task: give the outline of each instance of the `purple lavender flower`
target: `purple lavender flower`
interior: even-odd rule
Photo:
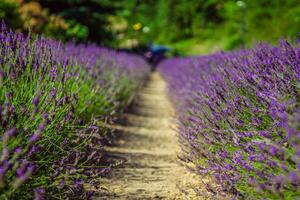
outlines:
[[[275,156],[277,152],[277,148],[273,145],[269,145],[269,151],[272,156]]]
[[[44,195],[45,193],[45,189],[41,188],[36,188],[34,191],[35,197],[34,195],[34,200],[43,200]]]
[[[5,186],[5,179],[6,169],[5,171],[4,167],[0,166],[0,189],[4,188]]]
[[[27,154],[28,157],[30,157],[37,153],[38,153],[39,150],[36,145],[32,145],[29,150]]]
[[[30,164],[26,165],[26,163],[22,163],[24,164],[19,168],[17,170],[17,177],[13,183],[12,187],[16,189],[19,188],[25,181],[29,180],[28,179],[32,174],[35,168],[34,165]]]
[[[6,147],[5,146],[2,150],[1,158],[0,161],[2,162],[6,160],[7,158],[8,160],[9,154],[10,153],[8,148]]]
[[[34,97],[32,101],[32,103],[34,106],[38,106],[38,105],[40,101],[40,97],[38,95]]]
[[[65,186],[66,183],[65,182],[64,178],[60,180],[60,184],[61,186]]]
[[[40,133],[36,132],[30,136],[29,140],[30,144],[32,144],[36,142],[40,137]]]
[[[18,155],[19,154],[22,152],[22,148],[21,147],[17,147],[14,151],[14,153]]]
[[[289,179],[293,185],[294,185],[298,186],[300,182],[300,178],[298,174],[295,172],[293,171],[289,173]]]

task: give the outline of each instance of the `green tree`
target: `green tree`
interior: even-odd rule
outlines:
[[[116,11],[119,9],[120,1],[118,0],[113,1],[109,0],[67,0],[63,1],[59,0],[39,0],[40,4],[45,8],[49,9],[50,13],[54,13],[59,15],[66,19],[69,24],[69,29],[67,32],[67,36],[81,41],[87,41],[87,40],[101,44],[111,46],[115,46],[113,34],[109,28],[108,16],[115,15]]]

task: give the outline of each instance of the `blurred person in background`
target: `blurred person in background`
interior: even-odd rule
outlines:
[[[144,55],[148,62],[151,63],[152,69],[152,71],[155,71],[155,69],[158,63],[164,59],[166,58],[166,53],[170,51],[171,49],[167,47],[162,45],[152,44],[151,44],[149,48],[149,51],[145,52]]]

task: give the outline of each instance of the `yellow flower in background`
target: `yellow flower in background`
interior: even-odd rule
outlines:
[[[133,29],[136,31],[140,31],[142,27],[142,24],[139,22],[133,25]]]

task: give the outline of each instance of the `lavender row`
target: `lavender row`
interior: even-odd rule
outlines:
[[[160,64],[159,69],[169,83],[170,95],[176,100],[175,104],[179,117],[179,137],[182,144],[184,153],[183,160],[194,163],[196,171],[203,176],[213,178],[214,184],[206,185],[209,190],[216,194],[233,196],[239,199],[293,199],[300,196],[300,114],[299,110],[300,102],[300,51],[299,44],[292,45],[282,39],[277,47],[261,44],[252,49],[246,49],[229,53],[217,53],[212,55],[184,58],[174,58],[167,60]]]
[[[25,35],[11,31],[2,24],[0,32],[0,132],[0,199],[65,199],[69,198],[86,199],[90,197],[93,192],[88,191],[85,186],[98,187],[99,177],[109,169],[108,164],[104,163],[102,142],[108,132],[107,124],[127,105],[149,70],[147,65],[142,58],[125,53],[115,51],[93,45],[76,45],[72,43],[64,44],[58,41],[38,36]]]

